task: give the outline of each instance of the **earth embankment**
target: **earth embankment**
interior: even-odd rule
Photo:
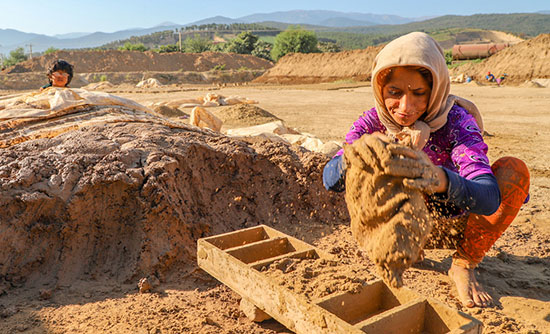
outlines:
[[[182,53],[178,52],[168,53],[143,52],[135,51],[103,50],[105,51],[60,51],[34,58],[18,64],[5,70],[5,74],[31,72],[46,72],[51,62],[57,59],[64,59],[73,65],[76,73],[117,72],[136,72],[153,71],[157,72],[186,71],[204,72],[212,70],[217,67],[226,70],[237,70],[243,68],[254,70],[263,70],[271,68],[273,65],[270,61],[250,55],[214,52],[194,53]]]
[[[307,54],[297,53],[289,54],[283,57],[277,62],[275,66],[253,81],[257,83],[267,83],[290,84],[331,82],[341,80],[348,80],[363,81],[370,80],[373,61],[382,46],[368,47],[362,50],[345,51],[334,53],[313,53]]]
[[[519,84],[535,79],[543,79],[550,78],[550,34],[542,34],[536,37],[506,48],[479,63],[468,62],[450,70],[450,75],[458,75],[463,74],[471,76],[476,80],[482,81],[485,80],[485,76],[489,71],[496,76],[507,75],[504,83]]]
[[[53,60],[63,59],[74,65],[75,74],[69,87],[79,88],[93,82],[108,81],[113,84],[120,84],[125,83],[134,85],[147,78],[156,78],[162,85],[175,84],[212,84],[249,82],[274,65],[270,61],[250,55],[211,52],[197,53],[164,53],[110,50],[102,51],[59,51],[31,59],[8,68],[0,73],[0,89],[15,90],[35,89],[47,83],[46,73]]]

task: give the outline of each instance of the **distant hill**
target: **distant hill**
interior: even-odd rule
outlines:
[[[24,47],[27,49],[26,45],[32,44],[33,52],[41,52],[51,47],[62,49],[86,48],[95,47],[117,40],[126,39],[132,36],[146,35],[155,32],[167,30],[172,30],[183,26],[177,25],[175,26],[158,26],[150,28],[139,28],[119,31],[111,33],[98,32],[88,33],[82,36],[74,38],[63,38],[31,33],[26,33],[11,29],[0,29],[0,53],[8,54],[10,50],[20,47]],[[64,34],[70,36],[71,34]]]
[[[194,38],[198,36],[207,39],[218,42],[227,41],[234,38],[239,33],[245,31],[249,31],[258,36],[270,36],[274,37],[283,30],[281,30],[255,23],[242,23],[220,24],[207,23],[202,25],[194,25],[188,26],[184,29],[180,29],[182,42],[189,38]],[[100,49],[116,49],[128,43],[133,44],[143,44],[145,47],[154,49],[164,45],[177,44],[179,41],[179,34],[172,30],[164,30],[166,31],[155,32],[147,35],[137,36],[133,36],[129,38],[115,41],[99,46]]]
[[[474,28],[488,30],[495,30],[522,35],[526,37],[533,37],[542,33],[546,33],[550,32],[550,15],[544,14],[534,14],[523,13],[519,14],[477,14],[469,16],[464,16],[448,15],[418,22],[414,22],[398,25],[382,25],[363,27],[335,28],[336,31],[373,34],[401,35],[413,31],[426,31],[426,32],[452,28]]]
[[[220,24],[244,23],[248,23],[241,20],[228,18],[229,17],[219,16],[214,16],[216,17],[212,17],[204,19],[187,24],[183,26],[200,25],[209,24],[213,23]]]
[[[60,39],[78,38],[81,37],[91,34],[92,33],[86,32],[72,32],[74,33],[61,34],[53,35],[52,37]]]
[[[356,13],[346,13],[331,11],[287,11],[249,15],[235,19],[219,16],[209,18],[184,25],[180,25],[169,22],[150,28],[137,28],[108,33],[101,32],[87,33],[71,33],[55,36],[27,33],[11,29],[0,29],[0,53],[7,55],[10,50],[32,44],[33,52],[41,52],[50,47],[62,49],[88,48],[97,47],[111,42],[128,39],[133,36],[142,36],[162,31],[178,29],[187,26],[214,23],[230,24],[235,23],[259,23],[283,30],[291,24],[298,24],[304,28],[316,31],[319,37],[328,40],[340,40],[345,39],[352,42],[346,44],[348,48],[364,47],[368,45],[375,45],[412,31],[422,31],[431,32],[455,28],[470,28],[501,31],[515,34],[524,37],[533,37],[542,33],[550,33],[550,15],[538,13],[534,14],[479,14],[468,16],[447,15],[422,21],[391,15],[383,15]]]
[[[371,22],[351,19],[343,17],[334,17],[336,18],[331,18],[324,20],[320,22],[320,25],[324,26],[335,27],[342,27],[363,26],[371,26],[376,24]]]
[[[331,28],[329,27],[319,25],[303,24],[299,24],[287,23],[272,21],[262,21],[257,23],[260,24],[264,26],[269,27],[275,28],[281,30],[285,30],[290,27],[293,26],[298,26],[304,29],[309,30],[317,31],[326,30],[331,30]]]
[[[283,11],[271,13],[247,15],[237,19],[246,23],[268,21],[273,21],[296,24],[324,25],[333,27],[346,26],[350,25],[345,24],[345,20],[349,20],[358,23],[358,25],[395,24],[401,24],[414,21],[410,18],[406,18],[394,15],[382,15],[363,13],[347,13],[334,11],[320,10],[294,10],[290,11]]]
[[[28,41],[39,36],[45,36],[33,33],[27,33],[12,29],[0,29],[0,47],[6,46],[19,43],[23,45]]]

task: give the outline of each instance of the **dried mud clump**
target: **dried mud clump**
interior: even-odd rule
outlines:
[[[245,127],[263,124],[279,120],[279,118],[267,111],[261,108],[251,104],[237,104],[232,106],[226,107],[218,111],[214,111],[215,115],[219,117],[223,121],[224,127]]]
[[[403,184],[403,178],[385,174],[382,161],[392,158],[386,144],[376,137],[366,135],[352,144],[344,147],[345,160],[347,165],[346,174],[346,201],[351,220],[351,229],[355,238],[370,258],[376,264],[383,279],[392,286],[397,287],[402,286],[402,273],[416,261],[432,229],[433,221],[427,208],[423,196],[419,191],[406,188]]]
[[[320,180],[326,157],[278,143],[263,142],[252,145],[226,137],[220,134],[183,125],[179,128],[145,122],[118,122],[91,125],[53,137],[26,141],[0,151],[0,260],[0,284],[16,285],[70,284],[76,280],[107,279],[123,282],[135,282],[142,277],[157,277],[162,281],[172,281],[196,267],[196,242],[198,238],[262,224],[297,227],[301,224],[328,224],[348,218],[343,198],[325,191]]]

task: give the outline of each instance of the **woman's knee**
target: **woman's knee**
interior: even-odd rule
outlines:
[[[524,162],[520,159],[513,157],[502,157],[493,163],[491,167],[496,178],[501,193],[502,203],[516,207],[521,207],[527,197],[529,192],[530,178],[529,170]]]

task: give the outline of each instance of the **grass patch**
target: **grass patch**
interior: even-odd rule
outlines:
[[[452,64],[448,65],[448,69],[453,69],[458,67],[464,64],[470,63],[475,64],[481,63],[484,59],[480,58],[476,59],[459,61],[454,61]]]

